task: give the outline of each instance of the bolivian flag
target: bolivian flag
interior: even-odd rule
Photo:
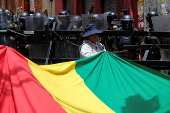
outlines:
[[[170,113],[170,76],[151,69],[119,57],[114,54],[107,52],[102,52],[94,56],[80,60],[56,64],[52,65],[40,66],[32,62],[11,48],[8,48],[4,46],[0,46],[0,113],[66,113],[64,112],[73,113],[141,113]]]

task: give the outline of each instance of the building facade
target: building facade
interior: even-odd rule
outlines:
[[[134,19],[134,26],[137,27],[138,25],[138,18],[137,5],[138,0],[0,0],[0,6],[5,9],[11,10],[13,13],[17,15],[22,12],[30,12],[32,9],[35,13],[35,11],[39,11],[43,13],[44,9],[48,11],[48,16],[51,16],[56,17],[59,13],[61,11],[66,9],[70,10],[70,11],[72,15],[76,15],[87,14],[89,5],[94,5],[94,13],[97,14],[102,14],[109,11],[113,11],[117,13],[120,20],[120,12],[122,8],[124,8],[128,9],[128,14],[132,16]],[[147,0],[143,1],[145,2]]]
[[[73,14],[71,15],[76,15],[87,14],[88,10],[88,7],[91,5],[95,6],[94,7],[94,13],[96,14],[100,14],[105,12],[112,11],[116,12],[116,0],[56,0],[55,4],[56,10],[55,8],[55,13],[57,16],[59,12],[65,9],[67,9]]]

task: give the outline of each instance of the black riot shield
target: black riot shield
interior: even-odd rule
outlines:
[[[58,24],[57,18],[53,17],[48,17],[48,25],[50,30],[54,31],[56,28],[56,27]]]
[[[9,35],[0,35],[0,45],[3,45],[11,47],[15,49],[16,48],[15,43],[15,41],[13,37]],[[7,14],[4,12],[6,11],[0,8],[0,30],[6,30],[10,25],[9,21],[8,23]]]
[[[13,13],[11,11],[7,10],[5,10],[5,11],[7,18],[7,22],[12,23],[13,21]]]
[[[73,15],[72,21],[73,25],[73,29],[71,30],[83,30],[82,25],[82,18],[80,16],[76,15],[74,17]]]
[[[73,24],[71,20],[72,16],[73,15],[58,15],[57,19],[58,23],[58,24],[56,28],[56,30],[72,30],[73,28]]]
[[[76,46],[70,43],[68,43],[71,42],[75,44],[80,45],[82,44],[79,44],[78,39],[80,37],[78,37],[74,35],[61,34],[60,36],[63,38],[57,38],[57,40],[55,42],[55,58],[71,58],[78,59],[79,57],[79,47]],[[58,23],[56,31],[57,30],[66,30],[65,32],[67,32],[67,30],[82,30],[80,27],[81,27],[81,17],[70,15],[58,15],[57,20],[58,18]],[[63,39],[69,40],[67,41],[70,41],[68,42]]]
[[[45,27],[44,25],[47,21],[48,23],[48,17],[44,16],[39,17],[33,16],[29,16],[25,17],[25,26],[27,31],[43,30],[45,30]]]
[[[42,44],[43,42],[45,37],[39,35],[32,37],[30,38],[29,36],[27,40],[28,40],[28,44],[30,42],[34,42],[33,44],[29,44],[29,49],[28,47],[29,54],[29,57],[32,58],[46,58],[49,45],[47,44],[49,43],[43,44]],[[37,16],[29,16],[25,18],[25,23],[26,31],[34,31],[41,30],[41,31],[45,30],[45,26],[44,26],[47,21],[48,23],[48,17],[44,16],[40,16],[36,17]]]
[[[7,21],[7,16],[5,12],[6,11],[0,8],[0,30],[6,30],[9,25]]]

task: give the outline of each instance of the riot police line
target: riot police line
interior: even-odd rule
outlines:
[[[133,28],[133,18],[129,15],[125,15],[122,19],[122,27],[119,27],[117,20],[118,16],[115,12],[108,12],[108,14],[98,14],[88,15],[84,14],[82,17],[78,16],[72,16],[69,11],[65,10],[60,12],[57,18],[53,17],[45,17],[42,13],[38,12],[33,15],[31,15],[25,12],[20,14],[17,22],[16,22],[12,13],[8,14],[11,16],[7,16],[4,9],[0,9],[0,13],[1,21],[1,30],[9,29],[7,31],[1,32],[1,44],[12,47],[18,50],[22,54],[30,58],[34,58],[41,59],[39,58],[50,59],[79,59],[79,48],[74,45],[81,45],[81,35],[83,31],[84,26],[91,23],[96,25],[98,29],[105,31],[100,35],[101,39],[101,42],[107,46],[107,50],[111,52],[122,51],[128,48],[128,51],[117,54],[131,60],[136,60],[136,53],[139,53],[140,48],[145,47],[143,54],[145,54],[146,50],[149,50],[146,60],[160,60],[161,58],[159,49],[153,45],[149,45],[149,48],[144,45],[142,47],[139,36],[149,36],[148,32],[144,31],[139,31],[135,28]],[[153,40],[160,48],[164,44],[162,48],[166,48],[169,49],[169,41],[165,41],[164,37],[170,35],[169,32],[154,32],[152,21],[151,22],[151,17],[158,16],[156,12],[148,13],[147,19],[149,24],[150,31],[149,32],[151,36],[155,36],[160,37],[155,39],[146,38],[144,42],[148,45],[153,43]],[[140,43],[132,48],[130,49],[131,45],[136,45],[134,44]],[[27,45],[29,45],[28,49],[25,49]]]

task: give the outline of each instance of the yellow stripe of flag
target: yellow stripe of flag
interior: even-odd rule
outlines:
[[[97,97],[93,94],[93,93],[85,84],[83,79],[76,73],[75,68],[76,63],[75,61],[57,64],[54,65],[42,66],[41,67],[35,64],[30,61],[28,61],[28,63],[34,75],[39,81],[42,85],[53,97],[68,113],[116,113],[112,110],[106,105]]]

